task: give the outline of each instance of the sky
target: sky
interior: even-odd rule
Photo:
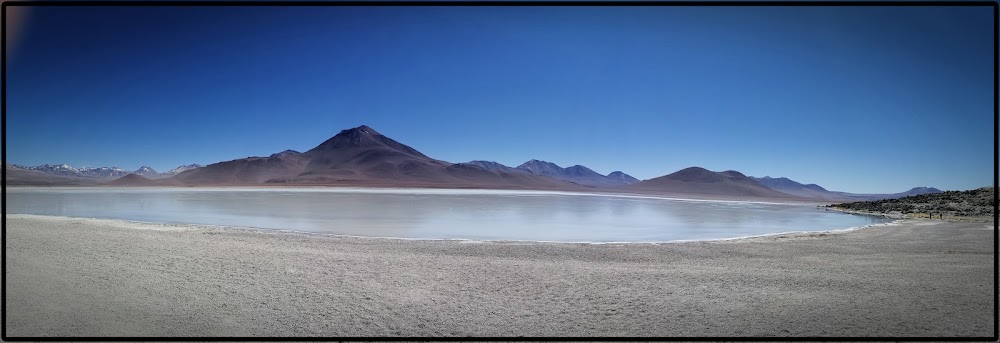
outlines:
[[[618,169],[642,180],[660,176],[694,165],[717,171],[736,170],[751,176],[784,177],[834,190],[861,193],[894,193],[922,185],[960,191],[994,184],[993,16],[991,7],[847,7],[723,7],[719,6],[567,7],[520,6],[298,7],[54,7],[8,7],[5,161],[21,165],[66,164],[78,167],[118,166],[132,171],[145,164],[161,172],[190,163],[207,164],[292,149],[305,152],[344,129],[366,125],[435,159],[456,162],[490,159],[513,167],[534,158],[567,167],[578,163],[605,175]]]

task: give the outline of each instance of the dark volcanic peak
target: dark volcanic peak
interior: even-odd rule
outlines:
[[[377,148],[386,148],[399,151],[419,158],[428,159],[430,158],[416,150],[379,133],[366,125],[364,125],[351,129],[343,130],[338,134],[305,153],[306,154],[314,154],[328,151],[358,148],[364,149]]]
[[[362,125],[358,127],[353,129],[343,130],[344,131],[355,130],[359,130],[365,133],[368,133],[374,135],[383,135],[381,134],[370,127],[366,125]]]
[[[488,170],[480,165],[504,168],[501,164],[483,161],[479,162],[454,164],[433,159],[366,126],[341,131],[336,135],[306,152],[285,157],[248,158],[216,163],[182,173],[157,184],[214,185],[245,184],[281,184],[424,187],[429,186],[451,186],[465,188],[561,189],[571,190],[583,188],[576,184],[528,174],[522,171]]]

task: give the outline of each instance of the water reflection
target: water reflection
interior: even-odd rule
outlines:
[[[423,238],[499,239],[559,241],[658,241],[726,238],[789,231],[841,229],[885,221],[880,218],[857,216],[819,210],[809,206],[744,203],[675,201],[671,200],[515,191],[439,190],[249,189],[101,189],[9,188],[6,199],[8,213],[18,213],[120,219],[155,222],[242,226],[354,235]]]

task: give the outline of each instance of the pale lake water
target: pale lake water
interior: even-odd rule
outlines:
[[[890,221],[884,217],[851,215],[820,209],[815,206],[765,203],[681,200],[636,196],[624,196],[536,191],[333,188],[268,189],[264,188],[229,189],[141,188],[7,188],[4,201],[7,213],[111,219],[164,223],[219,225],[361,236],[442,239],[552,241],[565,242],[655,242],[720,239],[799,231],[821,231],[853,228]]]

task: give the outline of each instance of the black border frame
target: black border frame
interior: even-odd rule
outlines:
[[[745,341],[761,342],[817,342],[843,341],[844,342],[899,342],[899,341],[942,342],[998,341],[1000,339],[1000,328],[997,326],[998,308],[998,281],[1000,281],[1000,268],[998,268],[997,249],[1000,248],[997,182],[999,181],[997,149],[1000,136],[997,134],[997,121],[1000,113],[1000,99],[998,99],[998,33],[1000,33],[1000,2],[985,0],[964,1],[682,1],[638,0],[608,1],[609,0],[581,1],[581,0],[513,0],[513,1],[484,0],[290,1],[252,0],[154,0],[154,1],[26,1],[26,0],[3,1],[1,12],[5,24],[1,34],[2,66],[0,66],[0,75],[2,75],[2,127],[0,127],[6,148],[6,114],[7,114],[7,37],[6,37],[7,6],[976,6],[993,8],[994,38],[993,39],[993,85],[994,87],[994,329],[991,337],[9,337],[6,330],[6,201],[2,203],[4,224],[0,228],[3,250],[0,250],[0,260],[5,261],[0,268],[0,337],[3,341]],[[6,200],[6,167],[3,171],[2,189]],[[6,149],[4,148],[1,157],[6,165]]]

